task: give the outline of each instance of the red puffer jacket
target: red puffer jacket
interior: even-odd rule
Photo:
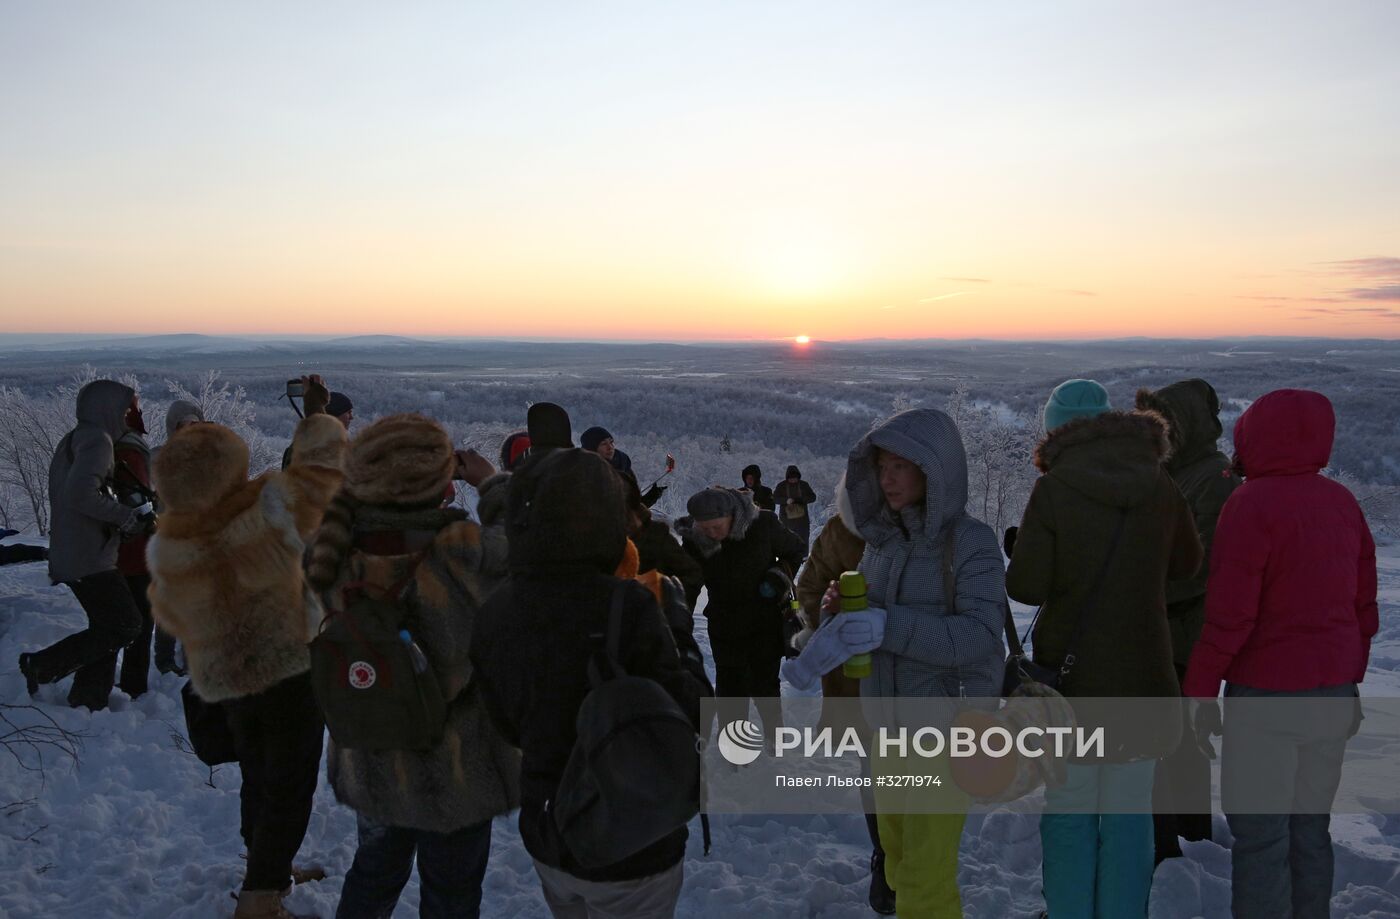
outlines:
[[[1183,690],[1190,697],[1215,697],[1222,681],[1273,691],[1298,691],[1362,681],[1378,624],[1375,545],[1359,504],[1344,486],[1317,473],[1329,462],[1335,427],[1332,405],[1322,394],[1301,390],[1277,390],[1258,399],[1235,424],[1236,463],[1248,481],[1230,496],[1218,520],[1208,585],[1205,628],[1192,654]]]

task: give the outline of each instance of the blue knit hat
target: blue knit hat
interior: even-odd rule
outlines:
[[[1073,379],[1060,384],[1053,390],[1044,410],[1044,425],[1047,433],[1077,419],[1097,416],[1111,410],[1108,393],[1102,385],[1093,380]]]

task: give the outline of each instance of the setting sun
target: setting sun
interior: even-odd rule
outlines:
[[[804,346],[810,344],[811,338],[806,335],[797,335],[794,340],[797,345]]]

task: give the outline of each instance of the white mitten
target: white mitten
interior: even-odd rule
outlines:
[[[828,620],[807,641],[798,657],[786,660],[782,666],[782,676],[798,691],[809,691],[821,677],[853,656],[871,651],[879,647],[883,640],[886,613],[884,609],[872,607],[864,610],[839,614]]]

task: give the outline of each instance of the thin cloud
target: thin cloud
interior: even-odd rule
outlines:
[[[1341,307],[1337,308],[1325,307],[1304,307],[1299,312],[1340,317],[1349,316],[1356,316],[1360,317],[1375,316],[1382,318],[1400,318],[1400,310],[1380,307]]]
[[[1093,297],[1098,296],[1097,292],[1071,289],[1059,289],[1052,292],[1075,296],[1088,297]]]
[[[1358,277],[1388,280],[1400,278],[1400,258],[1392,257],[1370,257],[1322,263],[1336,273]]]
[[[1347,295],[1353,299],[1366,300],[1400,301],[1400,282],[1372,288],[1356,288],[1346,291]]]
[[[1298,297],[1251,295],[1238,295],[1238,299],[1261,301],[1280,306],[1289,303],[1345,303],[1349,301],[1345,298],[1331,297]]]
[[[949,299],[970,294],[972,292],[964,291],[959,291],[946,294],[929,297],[918,300],[919,303],[930,303]]]
[[[969,283],[988,284],[993,282],[989,279],[970,277],[941,277],[940,280],[961,283]]]

